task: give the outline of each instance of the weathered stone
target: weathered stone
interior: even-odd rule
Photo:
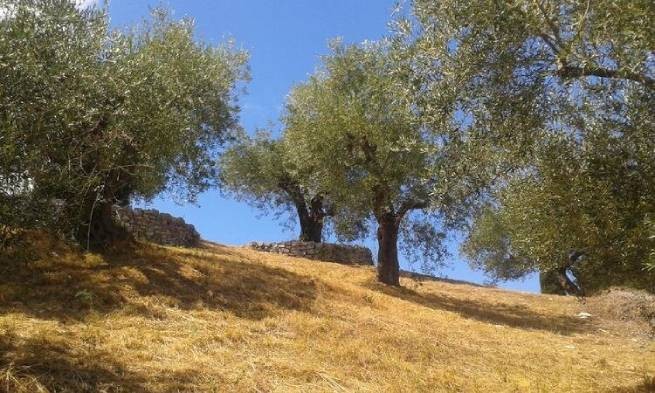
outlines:
[[[201,239],[199,234],[193,225],[185,223],[183,219],[174,217],[167,213],[162,213],[153,209],[133,209],[114,206],[114,214],[117,222],[121,225],[136,238],[160,244],[192,247],[199,245]]]
[[[294,256],[303,256],[309,259],[321,260],[347,264],[352,264],[373,265],[373,260],[371,251],[365,247],[336,244],[295,241],[286,241],[288,242],[272,243],[268,244],[264,243],[252,242],[247,245],[250,248],[262,251]]]

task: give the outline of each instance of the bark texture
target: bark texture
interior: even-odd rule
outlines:
[[[378,281],[388,285],[396,286],[400,285],[399,279],[398,242],[399,222],[398,217],[390,212],[381,216],[378,220],[378,228],[377,232],[378,246],[378,254],[377,275]]]
[[[130,237],[126,230],[116,223],[113,216],[113,203],[103,200],[92,203],[83,210],[85,214],[86,218],[79,227],[77,233],[77,240],[84,246],[89,249],[103,249],[116,242],[129,239]]]
[[[322,235],[325,217],[329,215],[325,208],[323,195],[319,193],[313,197],[308,201],[308,192],[297,183],[289,178],[284,178],[279,181],[278,185],[289,197],[294,205],[299,218],[300,230],[299,240],[302,241],[322,242]]]
[[[585,292],[583,288],[579,283],[579,279],[573,270],[567,266],[566,266],[548,271],[540,272],[540,282],[541,292],[545,294],[570,295],[582,297],[585,296]],[[576,281],[571,280],[569,274],[573,275],[576,279]]]
[[[303,241],[322,242],[322,236],[324,224],[324,219],[327,215],[323,205],[323,198],[320,194],[311,199],[309,206],[305,203],[303,197],[301,206],[296,206],[299,216],[301,231],[299,240]]]

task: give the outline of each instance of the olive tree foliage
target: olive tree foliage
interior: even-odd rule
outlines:
[[[475,219],[473,229],[464,246],[474,265],[481,267],[498,279],[518,278],[530,271],[553,272],[566,293],[574,294],[601,289],[611,285],[620,285],[655,290],[654,276],[643,271],[643,262],[648,260],[655,246],[655,240],[652,236],[653,183],[643,182],[641,170],[634,161],[628,160],[622,146],[615,144],[612,138],[605,135],[594,141],[592,149],[579,148],[576,141],[559,139],[553,140],[539,148],[534,161],[535,169],[532,173],[510,178],[505,186],[496,192],[494,203],[481,210]],[[576,252],[583,257],[578,261],[570,256]],[[567,281],[567,273],[575,278],[575,284]]]
[[[219,179],[221,189],[239,200],[246,201],[258,209],[268,212],[274,212],[278,215],[294,211],[297,216],[300,229],[299,240],[321,242],[323,238],[325,219],[334,214],[334,210],[325,194],[310,184],[309,177],[313,172],[310,168],[300,172],[289,158],[284,139],[273,140],[268,133],[258,132],[253,138],[243,134],[222,154],[219,163]]]
[[[653,264],[653,226],[655,170],[655,30],[655,3],[647,0],[575,1],[571,0],[441,1],[416,0],[412,2],[415,23],[398,23],[400,32],[411,42],[422,117],[437,128],[445,122],[457,124],[459,159],[452,161],[461,174],[460,187],[475,198],[474,208],[463,213],[476,217],[465,249],[475,263],[500,278],[515,278],[525,272],[572,268],[571,254],[584,254],[575,264],[582,284],[594,289],[612,284],[646,282],[642,268]],[[452,118],[443,114],[455,108]]]
[[[337,232],[346,229],[350,237],[363,236],[375,226],[378,240],[378,279],[385,284],[399,285],[398,240],[403,240],[426,246],[422,250],[423,256],[438,264],[445,253],[442,242],[443,235],[435,225],[439,223],[438,206],[430,211],[431,201],[429,193],[435,181],[432,170],[439,157],[436,138],[425,130],[416,114],[408,89],[408,74],[402,65],[403,55],[395,52],[392,46],[384,42],[348,46],[335,42],[332,46],[332,53],[324,58],[322,67],[305,83],[296,87],[290,95],[284,120],[287,128],[286,137],[291,159],[300,170],[309,167],[316,171],[311,178],[319,188],[325,191],[339,208],[346,225],[335,216]],[[403,232],[409,236],[399,239]],[[352,226],[353,221],[362,225]],[[411,251],[420,250],[410,246]]]
[[[164,191],[175,192],[180,198],[192,200],[196,194],[210,186],[216,178],[215,163],[218,148],[237,126],[236,85],[247,77],[247,55],[227,44],[214,47],[194,41],[192,20],[174,21],[164,9],[154,9],[151,19],[127,31],[109,31],[107,10],[97,8],[79,9],[72,0],[0,0],[0,8],[10,10],[0,21],[0,160],[2,181],[11,183],[1,189],[3,222],[13,224],[13,217],[6,200],[18,198],[39,205],[50,204],[50,208],[32,207],[27,224],[43,223],[57,212],[56,229],[72,234],[85,246],[102,246],[123,235],[112,223],[112,204],[127,204],[133,198],[149,199]],[[23,184],[28,184],[28,190],[16,192]]]

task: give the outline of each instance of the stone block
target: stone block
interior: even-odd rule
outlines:
[[[328,261],[346,264],[354,264],[373,265],[373,260],[371,251],[365,247],[336,244],[293,241],[287,241],[276,243],[265,243],[251,242],[246,246],[258,250],[292,256],[301,256],[311,259]]]
[[[175,217],[167,213],[162,213],[154,209],[150,209],[146,210],[137,208],[133,209],[115,206],[114,209],[114,215],[118,223],[122,225],[125,229],[139,239],[167,245],[185,246],[190,247],[199,245],[201,238],[193,225],[185,223],[183,219]]]

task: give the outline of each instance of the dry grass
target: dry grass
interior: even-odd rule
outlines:
[[[496,392],[655,392],[655,345],[645,335],[636,333],[630,322],[575,318],[586,306],[571,298],[523,294],[459,284],[403,278],[403,288],[386,288],[375,283],[373,269],[310,261],[214,245],[191,250],[141,244],[102,256],[79,253],[41,240],[36,261],[23,265],[0,259],[0,391],[13,392]]]

